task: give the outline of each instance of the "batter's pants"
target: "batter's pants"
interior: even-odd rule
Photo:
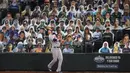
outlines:
[[[48,64],[48,68],[51,68],[57,61],[58,59],[58,66],[56,71],[58,72],[61,71],[61,68],[63,60],[63,56],[60,48],[52,48],[51,50],[53,58],[53,60]]]

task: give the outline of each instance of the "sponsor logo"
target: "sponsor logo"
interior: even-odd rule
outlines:
[[[97,63],[103,63],[105,60],[105,58],[101,56],[98,56],[94,58],[94,61]]]
[[[99,64],[98,63],[97,68],[102,68],[113,69],[117,69],[118,67],[118,65],[116,64]]]

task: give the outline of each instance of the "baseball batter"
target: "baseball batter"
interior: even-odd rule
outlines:
[[[60,39],[57,38],[56,34],[52,33],[49,35],[49,40],[50,40],[52,44],[51,53],[52,51],[53,60],[48,64],[48,68],[50,72],[53,65],[54,65],[57,60],[59,60],[58,63],[58,67],[56,71],[57,72],[62,73],[61,70],[62,63],[63,59],[63,56],[60,48],[61,42],[60,44]]]

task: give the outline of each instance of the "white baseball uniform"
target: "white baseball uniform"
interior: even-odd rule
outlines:
[[[49,36],[49,40],[50,40],[52,44],[51,53],[52,51],[53,60],[48,64],[48,68],[50,68],[54,65],[58,58],[59,61],[58,62],[58,67],[56,71],[59,72],[61,71],[61,66],[63,61],[63,57],[60,47],[60,42],[57,38],[56,35],[54,35],[50,34]],[[58,40],[57,41],[53,41],[54,38]]]

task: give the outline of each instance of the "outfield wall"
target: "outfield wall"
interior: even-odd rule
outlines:
[[[107,71],[112,72],[121,72],[119,71],[125,72],[129,72],[130,70],[130,57],[129,59],[130,55],[128,54],[63,54],[64,58],[62,68],[63,71],[80,71],[78,72],[84,71],[82,72],[87,71],[98,71],[103,72]],[[1,71],[5,70],[9,71],[7,70],[14,71],[24,71],[22,70],[31,71],[47,71],[47,64],[52,60],[52,56],[51,54],[37,53],[1,53],[0,56],[0,69]],[[57,64],[51,69],[55,70],[57,66]]]

